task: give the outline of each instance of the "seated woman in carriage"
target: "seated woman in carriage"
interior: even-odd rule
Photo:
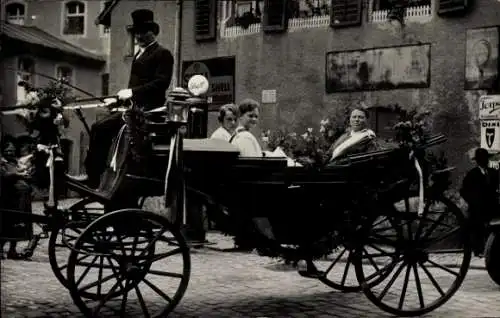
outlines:
[[[375,139],[376,135],[372,130],[367,128],[367,122],[369,115],[365,108],[357,107],[351,111],[349,119],[349,126],[345,133],[343,134],[335,141],[330,149],[331,155],[330,163],[332,163],[346,156],[355,154],[368,152],[377,150],[378,146]]]

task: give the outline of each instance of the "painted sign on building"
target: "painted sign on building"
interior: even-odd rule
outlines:
[[[479,115],[481,131],[481,147],[487,149],[491,153],[496,153],[500,152],[500,95],[484,95],[479,100]]]
[[[235,79],[235,57],[220,57],[211,59],[192,61],[183,61],[182,66],[182,86],[187,87],[188,80],[194,75],[200,74],[207,78],[210,86],[207,95],[210,101],[209,110],[218,110],[221,105],[229,103],[234,103]]]

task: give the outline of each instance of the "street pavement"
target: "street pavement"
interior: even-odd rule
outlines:
[[[294,270],[279,263],[278,260],[259,256],[254,253],[231,253],[205,249],[194,249],[191,255],[191,279],[185,295],[171,317],[391,317],[373,305],[362,293],[343,293],[332,289],[315,280],[301,277]],[[47,240],[43,240],[31,261],[2,260],[1,285],[1,316],[9,318],[26,317],[81,317],[68,292],[55,278],[48,262],[47,247]],[[457,293],[444,305],[425,317],[500,317],[500,287],[493,283],[482,266],[483,260],[473,259],[473,267],[469,271],[465,281]],[[228,247],[233,244],[230,238],[219,234],[209,234],[209,240],[217,242],[219,247]],[[415,288],[410,287],[410,292],[416,294]]]

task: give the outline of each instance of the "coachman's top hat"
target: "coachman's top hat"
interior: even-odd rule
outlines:
[[[153,11],[145,9],[139,9],[131,13],[133,24],[126,27],[131,33],[142,32],[152,31],[155,35],[159,35],[159,26],[154,20],[154,15]]]

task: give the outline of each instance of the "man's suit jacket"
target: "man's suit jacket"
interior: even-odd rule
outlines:
[[[460,193],[469,206],[469,210],[473,210],[471,217],[488,218],[500,214],[500,211],[497,211],[498,207],[498,199],[499,179],[499,171],[491,168],[487,168],[487,177],[477,166],[468,172],[463,181]]]
[[[165,105],[165,94],[170,84],[173,70],[174,59],[170,51],[164,48],[157,43],[148,46],[139,58],[134,58],[132,64],[130,78],[128,87],[133,91],[133,101],[140,107],[147,110]]]

